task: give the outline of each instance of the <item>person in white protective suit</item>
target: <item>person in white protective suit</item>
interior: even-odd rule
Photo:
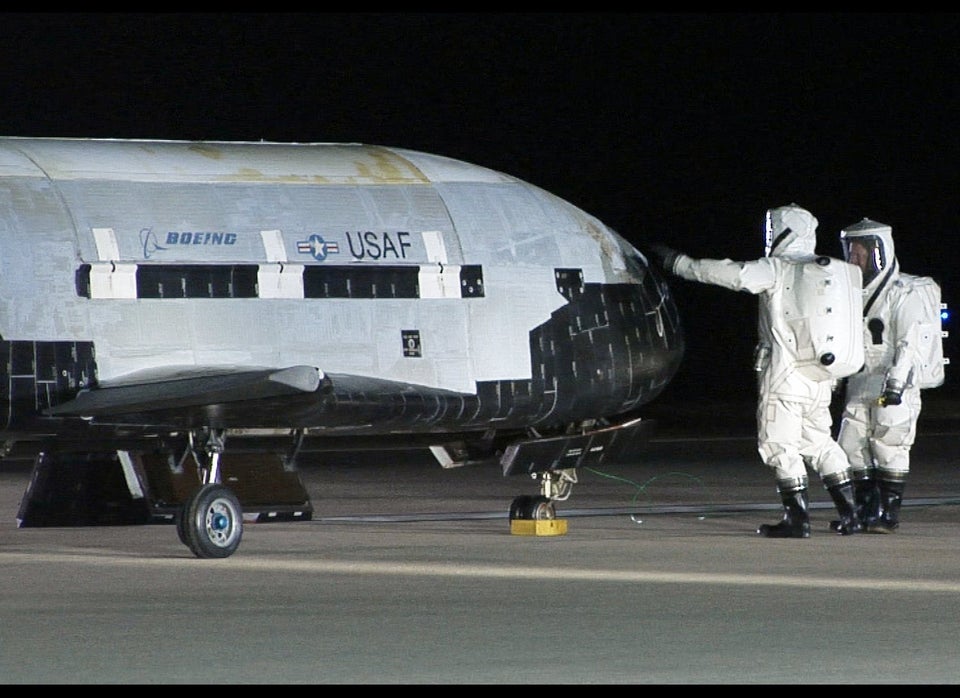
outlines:
[[[863,277],[865,364],[863,370],[845,379],[845,402],[838,439],[850,462],[854,484],[857,513],[868,532],[889,533],[897,530],[905,482],[910,468],[910,451],[915,439],[918,419],[921,411],[921,391],[917,383],[922,360],[920,352],[920,324],[923,313],[920,297],[901,275],[895,252],[891,226],[865,218],[841,231],[840,238],[846,260],[861,266]]]
[[[797,264],[818,261],[845,265],[843,261],[815,255],[817,218],[803,208],[793,204],[767,210],[764,231],[765,257],[756,260],[739,262],[728,259],[694,259],[658,242],[650,248],[665,270],[682,278],[759,295],[759,341],[755,352],[759,399],[757,411],[758,450],[763,462],[774,471],[776,484],[784,509],[781,522],[774,524],[761,524],[757,530],[758,535],[773,538],[808,538],[810,534],[807,466],[815,471],[830,494],[840,516],[834,531],[842,535],[859,533],[862,527],[855,508],[853,484],[848,459],[831,434],[832,420],[830,407],[835,379],[813,379],[799,370],[790,348],[794,335],[785,316],[793,300]],[[860,315],[859,299],[860,275],[855,269],[846,269],[857,281],[851,297],[849,336],[842,340],[851,345],[861,340],[856,331]]]

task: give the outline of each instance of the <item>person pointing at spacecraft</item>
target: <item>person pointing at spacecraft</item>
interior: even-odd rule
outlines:
[[[841,516],[833,529],[842,536],[863,531],[854,503],[854,488],[847,456],[832,437],[830,404],[837,373],[847,376],[860,368],[863,354],[860,321],[861,274],[859,268],[840,260],[815,254],[817,218],[796,203],[767,210],[764,228],[765,257],[742,262],[725,259],[695,259],[659,242],[649,247],[666,272],[690,280],[759,295],[758,342],[755,354],[759,397],[757,410],[758,450],[763,462],[773,470],[784,511],[780,523],[759,525],[757,534],[772,538],[809,538],[810,530],[807,464],[818,474]],[[842,320],[843,330],[824,333],[834,345],[816,350],[805,347],[805,340],[818,335],[817,329],[803,326],[805,320],[818,314],[807,309],[825,289],[841,293],[830,301],[830,317]]]

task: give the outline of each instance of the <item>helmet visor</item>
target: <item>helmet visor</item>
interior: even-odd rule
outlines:
[[[879,237],[871,236],[857,236],[844,238],[842,242],[844,257],[846,261],[859,266],[862,272],[863,285],[866,286],[878,276],[887,266],[887,259],[882,241]]]

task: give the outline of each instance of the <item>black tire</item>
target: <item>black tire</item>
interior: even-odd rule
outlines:
[[[203,485],[184,505],[182,524],[178,524],[178,534],[182,532],[186,544],[198,558],[227,558],[236,551],[241,541],[243,526],[242,511],[238,498],[225,486],[218,484]]]
[[[512,503],[509,514],[510,520],[551,520],[556,518],[554,506],[551,500],[544,496],[537,496],[523,495],[515,498]]]
[[[184,528],[184,523],[186,520],[186,510],[190,502],[187,502],[177,508],[175,515],[175,524],[178,537],[181,543],[188,546],[188,542]]]
[[[543,496],[533,497],[531,504],[528,518],[532,520],[552,520],[556,518],[556,514],[554,506],[551,500]]]
[[[509,512],[509,517],[510,521],[529,518],[527,514],[529,509],[529,501],[532,497],[528,495],[517,496],[512,502]]]

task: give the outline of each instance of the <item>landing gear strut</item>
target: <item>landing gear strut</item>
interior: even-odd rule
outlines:
[[[189,450],[197,465],[200,487],[181,507],[176,517],[176,525],[179,538],[198,558],[227,558],[236,551],[241,541],[243,528],[242,510],[238,498],[225,486],[221,484],[219,462],[224,446],[225,435],[219,430],[202,429],[190,433]]]

